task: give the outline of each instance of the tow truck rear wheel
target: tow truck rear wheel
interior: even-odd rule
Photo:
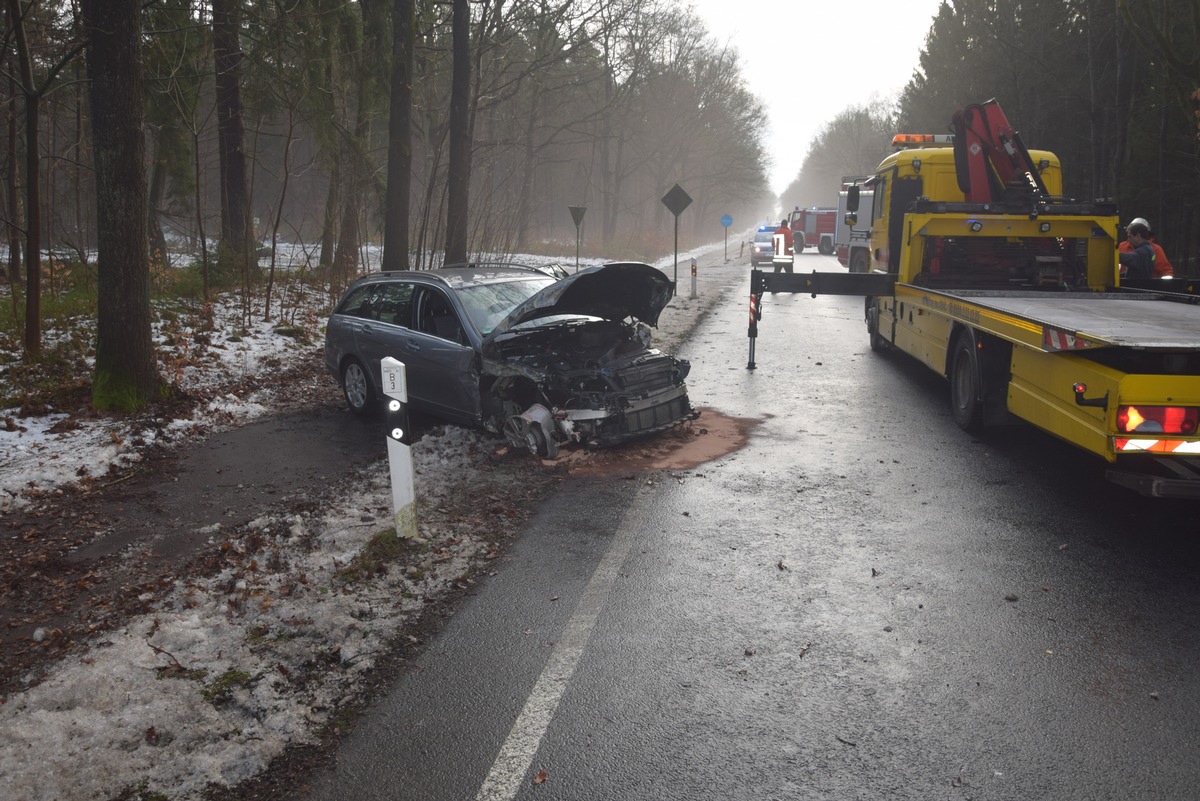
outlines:
[[[871,349],[876,352],[885,352],[889,347],[889,343],[879,332],[879,319],[880,311],[877,298],[869,298],[867,302],[866,316],[870,345]]]
[[[834,251],[833,243],[831,238],[826,237],[822,238],[818,247],[819,253],[823,255],[831,255]]]
[[[982,382],[979,361],[976,351],[974,337],[967,331],[961,331],[956,338],[952,353],[952,361],[950,377],[951,410],[957,425],[965,431],[976,431],[982,428],[984,416]]]
[[[868,272],[868,263],[867,250],[859,248],[852,251],[849,262],[849,272],[854,273],[864,273]]]

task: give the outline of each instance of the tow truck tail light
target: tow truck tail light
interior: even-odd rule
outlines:
[[[1200,408],[1187,407],[1118,405],[1116,423],[1118,431],[1124,433],[1147,433],[1189,436],[1195,435],[1200,425]]]

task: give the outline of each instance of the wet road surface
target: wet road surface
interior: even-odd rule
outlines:
[[[734,416],[761,418],[745,449],[692,471],[572,483],[536,516],[524,537],[422,653],[384,701],[355,725],[331,770],[313,778],[306,799],[373,799],[1182,799],[1200,794],[1200,680],[1197,676],[1200,582],[1194,503],[1145,500],[1102,481],[1103,465],[1039,432],[1016,426],[973,438],[953,425],[945,384],[905,357],[870,352],[858,297],[766,296],[755,370],[746,370],[746,282],[680,353],[692,360],[692,401]]]

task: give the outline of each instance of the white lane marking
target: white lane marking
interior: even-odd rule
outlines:
[[[628,510],[617,530],[612,544],[592,575],[532,691],[476,796],[476,801],[513,801],[555,713],[594,628],[599,614],[628,555],[634,538],[631,528],[624,523],[631,518]],[[639,506],[640,496],[631,507]]]

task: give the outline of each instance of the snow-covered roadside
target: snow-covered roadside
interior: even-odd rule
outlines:
[[[411,544],[393,539],[388,471],[365,471],[359,490],[321,518],[257,519],[244,537],[225,548],[225,568],[209,578],[177,578],[173,591],[155,612],[138,617],[57,666],[44,681],[0,705],[0,771],[9,797],[27,799],[108,799],[131,787],[175,799],[196,798],[210,782],[228,787],[257,774],[289,744],[306,742],[359,687],[359,682],[403,627],[414,622],[427,602],[463,579],[473,562],[488,558],[488,543],[455,523],[429,513],[420,523],[420,540]],[[436,510],[443,494],[496,481],[482,457],[494,446],[467,429],[448,427],[437,436],[427,436],[413,447],[414,470],[427,510]],[[404,569],[377,570],[357,560],[372,539],[403,554]]]
[[[56,411],[40,416],[25,416],[22,410],[0,410],[0,512],[21,508],[40,495],[88,478],[99,478],[114,470],[135,465],[149,448],[174,445],[220,429],[245,424],[267,412],[279,386],[269,378],[291,362],[319,358],[319,344],[311,340],[321,332],[310,314],[308,341],[292,334],[299,327],[258,320],[247,324],[241,318],[237,298],[224,297],[213,306],[213,331],[202,337],[213,341],[201,350],[186,344],[197,338],[196,330],[177,330],[167,334],[159,323],[155,336],[163,375],[185,393],[204,399],[186,418],[165,420],[143,415],[128,418],[79,415],[75,410]]]
[[[203,358],[195,360],[195,353],[181,353],[182,344],[195,338],[196,331],[156,332],[157,347],[169,356],[163,363],[165,377],[176,382],[182,391],[209,398],[187,418],[163,421],[79,417],[65,410],[36,417],[22,416],[20,410],[0,410],[0,512],[23,507],[34,497],[84,479],[104,476],[110,469],[127,467],[140,461],[142,452],[156,445],[170,445],[249,422],[271,410],[271,399],[279,389],[271,377],[294,360],[319,360],[324,321],[311,314],[296,325],[256,320],[246,324],[236,298],[228,298],[214,305],[213,331],[211,344],[203,350]],[[723,245],[712,244],[679,255],[679,292],[661,319],[655,342],[666,350],[673,350],[690,319],[688,306],[690,259],[713,254]],[[535,264],[556,261],[572,270],[575,263],[541,257],[519,257],[512,260]],[[674,278],[675,256],[660,259],[653,265]],[[721,266],[722,275],[747,273],[746,263]],[[224,386],[244,386],[249,382],[250,390],[241,394],[221,391]],[[295,327],[309,330],[308,342],[292,333]],[[605,262],[600,258],[580,261],[581,268]]]
[[[490,543],[466,522],[436,512],[466,488],[522,479],[489,461],[497,441],[450,425],[413,445],[414,481],[421,517],[419,543],[397,543],[387,535],[391,520],[388,474],[384,463],[362,473],[355,492],[321,517],[259,518],[240,539],[226,544],[222,569],[209,578],[180,578],[155,610],[99,637],[56,665],[46,679],[0,704],[0,772],[12,797],[27,799],[108,799],[130,790],[179,800],[199,798],[207,785],[231,786],[258,774],[289,745],[309,742],[341,704],[358,694],[364,676],[417,618],[426,604],[446,594],[490,557]],[[67,431],[54,430],[65,416],[18,419],[22,431],[0,431],[0,505],[28,502],[28,489],[48,493],[85,475],[102,476],[111,466],[134,463],[147,445],[214,430],[246,422],[270,407],[271,371],[292,359],[319,358],[319,345],[304,343],[263,323],[225,342],[209,365],[179,379],[182,387],[221,386],[231,372],[257,378],[254,391],[244,396],[215,393],[202,410],[185,419],[143,429],[103,419],[74,421]],[[726,264],[705,274],[706,298],[688,300],[688,262],[713,246],[680,256],[680,297],[664,312],[656,339],[667,350],[676,348],[722,287],[745,276],[746,264]],[[363,550],[372,542],[396,549],[402,556],[381,572],[362,565]],[[671,274],[673,256],[655,265]]]

